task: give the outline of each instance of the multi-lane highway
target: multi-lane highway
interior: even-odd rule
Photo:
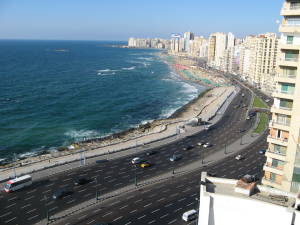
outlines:
[[[160,225],[165,224],[181,225],[188,224],[181,219],[182,214],[186,211],[197,208],[197,202],[196,198],[199,198],[199,187],[200,175],[202,170],[198,170],[186,175],[152,186],[142,188],[137,191],[104,202],[97,206],[86,211],[58,222],[57,224],[68,224],[72,225],[95,224],[102,222],[106,222],[115,225],[148,225],[146,224]],[[258,153],[259,149],[266,148],[267,144],[265,141],[266,133],[261,139],[251,146],[242,151],[246,160],[238,161],[233,157],[229,157],[213,165],[207,167],[203,170],[213,173],[217,173],[217,176],[222,177],[235,179],[246,174],[256,175],[262,178],[262,168],[265,162],[265,156]]]
[[[237,96],[230,105],[223,117],[211,130],[202,132],[185,139],[178,140],[178,141],[155,149],[158,153],[154,155],[146,157],[144,153],[114,159],[102,164],[95,164],[62,173],[37,181],[30,187],[10,194],[4,193],[0,193],[0,224],[32,224],[46,217],[46,210],[52,215],[60,211],[93,198],[95,198],[96,191],[100,191],[100,193],[107,193],[133,183],[135,179],[135,169],[130,163],[131,159],[136,156],[146,158],[154,165],[150,168],[145,169],[139,168],[137,172],[137,177],[138,181],[148,179],[166,172],[171,172],[173,167],[177,168],[198,160],[224,147],[224,143],[229,144],[240,138],[244,133],[239,130],[249,130],[254,120],[245,120],[246,109],[241,107],[244,104],[249,105],[251,99],[249,90],[243,89],[242,92],[245,93],[245,97]],[[200,141],[210,142],[214,145],[210,148],[205,150],[205,155],[199,153],[202,151],[190,150],[192,151],[182,151],[188,145],[195,145]],[[74,193],[59,200],[52,200],[52,193],[61,188],[71,188]],[[86,177],[92,181],[85,185],[75,187],[72,182],[79,177]],[[182,154],[183,159],[173,164],[168,160],[175,152]]]

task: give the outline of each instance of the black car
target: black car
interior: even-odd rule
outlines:
[[[189,145],[189,146],[183,148],[184,151],[190,150],[194,148],[194,146],[193,145]]]
[[[153,151],[149,151],[145,154],[148,156],[149,156],[153,155],[157,153],[157,151],[151,150]]]
[[[81,177],[83,178],[78,178],[74,180],[74,185],[78,186],[79,185],[83,185],[88,183],[90,181],[86,178]]]
[[[96,160],[96,163],[99,164],[104,163],[110,161],[106,159],[101,159],[103,160]]]
[[[52,196],[53,199],[59,199],[65,197],[63,196],[67,196],[73,194],[73,191],[68,189],[60,189],[56,191],[55,191]]]

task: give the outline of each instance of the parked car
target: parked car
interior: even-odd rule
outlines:
[[[212,144],[208,142],[203,145],[204,148],[208,148],[212,146]]]
[[[248,175],[245,175],[240,179],[247,183],[250,183],[255,182],[259,180],[257,176],[256,175],[252,175],[246,174]]]
[[[259,149],[259,154],[264,155],[266,151],[265,149],[261,149],[260,151]]]
[[[245,158],[240,154],[235,157],[236,160],[241,160]]]
[[[134,164],[138,164],[142,162],[142,159],[138,157],[136,157],[132,159],[131,163]]]
[[[82,177],[80,178],[76,178],[74,181],[74,185],[78,186],[79,185],[83,185],[88,183],[90,181],[86,178]]]
[[[181,155],[172,155],[174,156],[170,157],[170,161],[172,162],[180,160],[182,157]]]
[[[72,194],[73,192],[72,190],[66,189],[60,189],[56,191],[55,191],[52,196],[53,199],[59,199]]]

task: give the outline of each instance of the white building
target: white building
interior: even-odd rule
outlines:
[[[199,212],[198,225],[251,225],[255,224],[260,225],[300,225],[300,212],[294,207],[299,205],[298,197],[295,194],[283,192],[279,190],[259,185],[254,182],[250,182],[243,180],[237,180],[209,177],[203,171],[201,178],[200,197]]]

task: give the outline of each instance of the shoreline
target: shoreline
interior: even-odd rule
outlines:
[[[211,88],[203,91],[199,95],[180,107],[167,118],[157,119],[152,121],[145,124],[140,124],[135,127],[129,128],[123,131],[115,133],[102,137],[96,138],[92,138],[87,140],[76,142],[67,147],[68,146],[62,146],[57,148],[56,153],[58,154],[54,154],[48,150],[43,150],[39,152],[33,153],[29,152],[23,154],[28,154],[28,156],[17,160],[17,164],[21,166],[53,158],[69,155],[76,153],[81,149],[89,150],[93,150],[93,147],[89,146],[91,144],[100,144],[97,148],[106,147],[101,145],[101,142],[110,142],[111,145],[132,139],[139,135],[150,135],[152,131],[157,130],[157,127],[162,126],[160,127],[166,126],[171,123],[177,120],[193,106],[196,102],[200,100],[210,91],[215,88]],[[199,85],[205,86],[198,82],[194,82],[190,80],[185,78],[173,65],[169,62],[163,60],[165,56],[170,57],[177,63],[178,61],[175,56],[171,56],[165,53],[165,55],[161,57],[162,52],[160,54],[161,59],[170,66],[170,69],[174,71],[181,79],[195,83]],[[8,168],[12,166],[12,161],[0,166],[0,169]]]

